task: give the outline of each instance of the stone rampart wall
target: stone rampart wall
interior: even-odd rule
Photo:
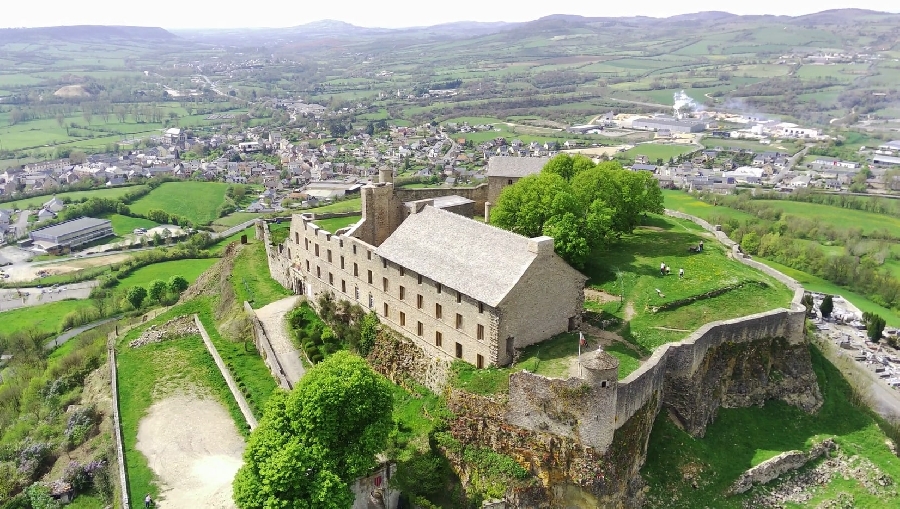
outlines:
[[[256,223],[256,239],[262,241],[265,247],[268,266],[271,277],[285,288],[296,293],[300,293],[297,287],[297,279],[291,275],[291,269],[290,258],[285,250],[285,243],[276,246],[272,244],[268,225],[264,220],[260,219]]]
[[[406,202],[439,197],[455,195],[474,201],[474,210],[476,215],[483,215],[485,208],[485,203],[488,197],[488,184],[481,184],[475,187],[430,188],[414,188],[416,189],[397,187],[393,189],[396,195],[402,202]]]
[[[281,387],[289,390],[293,390],[293,385],[287,377],[282,366],[264,329],[261,324],[259,319],[251,305],[245,300],[243,306],[246,314],[252,325],[251,329],[253,334],[254,343],[258,351],[269,368],[272,375]]]

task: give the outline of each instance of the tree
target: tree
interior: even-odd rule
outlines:
[[[367,314],[361,321],[360,332],[360,338],[358,344],[359,353],[364,356],[368,355],[374,346],[377,335],[378,326],[379,322],[377,316],[373,310]]]
[[[867,335],[870,340],[874,342],[878,342],[881,339],[886,323],[885,319],[875,313],[865,312],[863,316],[864,323],[866,324]]]
[[[833,310],[833,295],[825,295],[819,307],[820,312],[823,318],[827,318],[830,317]]]
[[[171,292],[179,295],[188,288],[189,284],[187,280],[183,276],[179,275],[174,275],[169,279],[168,286]]]
[[[356,478],[368,472],[375,464],[375,455],[383,450],[393,425],[391,410],[393,401],[390,386],[386,379],[372,371],[362,358],[347,352],[337,352],[310,370],[291,393],[279,391],[271,397],[259,426],[251,433],[244,456],[244,464],[238,472],[233,483],[233,498],[240,509],[280,507],[342,509],[352,506],[354,498],[350,485]]]
[[[143,287],[139,286],[135,286],[128,289],[126,293],[126,298],[131,305],[136,309],[139,309],[144,300],[147,296],[147,290]]]
[[[148,294],[149,298],[160,303],[165,296],[168,288],[168,287],[165,281],[157,279],[152,282]]]

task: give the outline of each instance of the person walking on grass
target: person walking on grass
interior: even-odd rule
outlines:
[[[664,262],[662,262],[660,268],[660,273],[663,277],[665,275],[666,265]]]
[[[145,498],[144,503],[145,509],[149,508],[153,505],[153,501],[150,494],[148,492]]]
[[[682,279],[684,278],[684,270],[685,269],[681,268],[679,270],[679,278]]]

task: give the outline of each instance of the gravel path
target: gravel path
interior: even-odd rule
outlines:
[[[147,458],[148,465],[161,481],[161,491],[156,507],[163,508],[236,508],[232,498],[232,481],[242,463],[244,443],[230,415],[220,403],[209,397],[201,398],[194,395],[183,394],[169,397],[152,405],[139,423],[136,449]],[[142,507],[143,498],[132,501],[131,507]]]
[[[296,384],[305,373],[305,369],[300,359],[300,354],[291,341],[285,317],[300,301],[301,296],[292,296],[272,303],[255,311],[257,316],[261,323],[285,374],[292,385]]]

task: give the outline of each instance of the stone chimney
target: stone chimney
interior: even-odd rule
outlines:
[[[379,169],[379,182],[384,184],[389,183],[393,183],[393,169],[387,167],[383,167]]]
[[[490,213],[493,206],[491,202],[485,202],[484,221],[485,223],[490,224]]]
[[[540,257],[547,256],[554,252],[554,238],[547,236],[539,236],[541,237],[530,238],[529,240],[528,247],[529,251],[536,254]]]

